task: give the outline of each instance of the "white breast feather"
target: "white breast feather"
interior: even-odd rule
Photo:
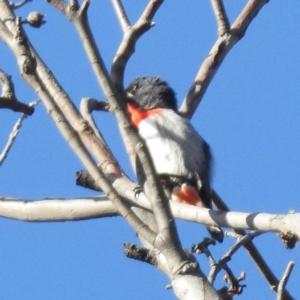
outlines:
[[[201,169],[203,165],[204,156],[201,150],[203,143],[202,139],[192,126],[189,124],[187,119],[181,117],[171,110],[166,110],[161,114],[151,116],[145,119],[139,124],[138,129],[140,136],[145,140],[151,156],[153,160],[156,171],[159,174],[167,174],[179,176],[186,176],[190,177],[197,173],[201,173]]]

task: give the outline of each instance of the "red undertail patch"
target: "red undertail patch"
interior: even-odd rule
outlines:
[[[180,186],[182,187],[175,187],[173,190],[172,195],[172,199],[173,201],[183,203],[201,207],[206,207],[201,199],[198,194],[195,188],[186,184],[184,184]]]

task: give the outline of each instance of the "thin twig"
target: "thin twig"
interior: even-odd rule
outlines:
[[[230,283],[231,285],[228,290],[228,292],[229,294],[238,295],[242,294],[244,287],[246,287],[247,286],[239,283],[244,280],[246,276],[246,274],[243,270],[238,278],[236,278],[232,271],[228,266],[226,263],[223,268],[225,270],[226,274],[224,277],[225,282]]]
[[[21,127],[23,121],[27,116],[27,115],[23,113],[19,119],[18,119],[13,128],[11,133],[10,134],[7,142],[1,154],[0,155],[0,166],[2,165],[10,150],[18,134]],[[40,100],[37,100],[30,103],[29,104],[30,107],[33,107],[37,105]]]
[[[114,8],[119,21],[122,29],[125,32],[131,25],[121,0],[111,0],[112,4]]]
[[[280,281],[277,290],[278,295],[277,296],[277,300],[284,300],[286,299],[284,295],[284,290],[290,276],[292,271],[295,264],[293,261],[290,261],[288,264],[286,269],[281,280]]]
[[[275,291],[279,283],[279,281],[262,256],[252,241],[250,241],[244,245],[244,247],[254,262],[257,267],[260,271],[269,284],[271,288]],[[229,207],[228,207],[218,194],[213,190],[212,193],[212,200],[214,204],[219,210],[224,211],[230,211]],[[285,288],[284,292],[284,296],[286,300],[292,300],[293,298],[287,290]],[[243,230],[234,230],[234,231],[239,234],[244,235],[247,233]]]
[[[221,262],[225,260],[229,260],[232,256],[238,249],[246,244],[250,241],[251,241],[256,237],[264,233],[260,231],[253,231],[239,238],[238,239],[234,245],[227,251],[223,257],[222,256]]]
[[[221,36],[222,36],[229,31],[230,27],[229,21],[226,13],[224,5],[222,0],[211,0],[212,6],[217,20],[218,26],[218,35]]]
[[[250,241],[255,237],[263,233],[258,231],[254,231],[237,240],[235,244],[224,254],[217,264],[216,264],[212,267],[208,276],[208,280],[212,283],[214,282],[217,275],[221,269],[224,269],[224,266],[227,265],[227,262],[230,261],[235,252],[242,246],[243,246]]]

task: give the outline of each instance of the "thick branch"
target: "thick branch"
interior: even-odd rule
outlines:
[[[218,225],[222,227],[226,227],[236,229],[247,229],[256,230],[264,232],[271,232],[292,231],[297,237],[300,241],[300,213],[288,214],[282,214],[278,215],[274,214],[260,213],[228,212],[219,212],[212,210],[174,202],[170,201],[171,208],[174,215],[177,218],[188,221],[208,225]],[[2,198],[2,210],[0,214],[3,217],[10,217],[10,214],[16,214],[18,208],[19,210],[18,204],[27,203],[27,201],[15,200],[14,207],[6,206],[5,198]],[[103,216],[101,211],[96,211],[92,212],[93,207],[91,203],[87,201],[83,217],[79,217],[79,210],[77,219],[87,219]],[[131,197],[128,197],[132,204],[136,206],[145,208],[149,210],[149,205],[147,205],[143,195],[141,193],[141,200],[136,200],[135,204],[133,201],[134,195],[133,191]],[[68,201],[62,199],[60,205],[70,207]],[[84,203],[85,199],[81,204],[80,200],[76,200],[79,206]],[[102,201],[109,199],[107,197],[101,196]],[[39,200],[39,204],[43,205],[43,200]],[[91,211],[90,215],[85,211]],[[53,218],[57,218],[54,213]],[[24,216],[19,219],[23,220]],[[30,202],[34,203],[37,201],[32,201]],[[42,217],[39,221],[43,221]],[[48,201],[47,206],[50,204]],[[109,209],[113,212],[112,208]],[[127,197],[129,194],[127,191]]]
[[[99,196],[86,198],[63,200],[65,199],[49,199],[36,201],[26,200],[22,200],[4,197],[0,197],[0,215],[3,217],[31,222],[51,222],[72,221],[115,216],[119,216],[115,207],[109,199],[105,196]]]

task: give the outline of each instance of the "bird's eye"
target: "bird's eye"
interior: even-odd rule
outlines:
[[[138,89],[138,85],[134,85],[132,88],[133,92],[134,91]]]

